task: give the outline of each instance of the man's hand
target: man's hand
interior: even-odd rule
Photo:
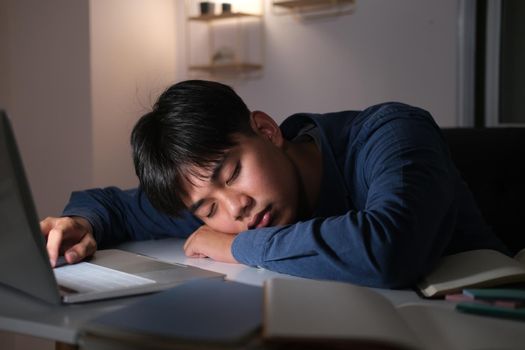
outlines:
[[[40,228],[47,241],[47,249],[50,260],[51,266],[54,267],[59,256],[63,254],[67,263],[72,264],[80,261],[94,254],[97,248],[90,223],[86,219],[79,217],[49,217],[40,222]]]
[[[216,231],[205,225],[204,225],[199,228],[191,235],[189,236],[184,245],[185,254],[190,257],[209,257],[218,261],[232,263],[238,263],[233,256],[231,252],[231,248],[235,235],[225,233]]]

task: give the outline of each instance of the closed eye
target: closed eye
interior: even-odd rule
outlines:
[[[241,167],[240,162],[237,162],[233,172],[226,182],[226,185],[230,186],[238,177],[240,173],[241,169]]]
[[[214,213],[215,215],[216,209],[216,204],[215,202],[210,206],[210,210],[209,212],[206,216],[208,219],[212,217],[213,217]]]

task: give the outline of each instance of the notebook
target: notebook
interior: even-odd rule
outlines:
[[[52,269],[49,261],[44,238],[40,231],[39,223],[34,204],[10,123],[5,113],[0,109],[0,283],[35,297],[54,304],[84,302],[154,292],[170,288],[187,281],[198,279],[216,278],[223,279],[225,275],[181,264],[172,264],[137,254],[118,250],[98,250],[91,260],[79,264],[64,266]]]

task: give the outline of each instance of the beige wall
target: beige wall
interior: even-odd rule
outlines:
[[[72,190],[100,186],[117,185],[124,188],[136,185],[129,144],[129,134],[137,118],[151,106],[157,94],[174,80],[175,72],[175,0],[106,0],[102,1],[36,0],[3,0],[0,6],[0,40],[0,106],[7,109],[13,124],[40,217],[59,215]]]
[[[8,107],[6,106],[8,99],[8,83],[9,79],[8,75],[9,73],[7,56],[8,48],[7,17],[7,7],[4,3],[0,3],[0,108],[5,109]]]
[[[173,0],[106,0],[90,2],[91,83],[92,101],[93,142],[93,186],[117,185],[124,188],[136,186],[136,178],[132,165],[129,137],[132,128],[138,117],[151,107],[157,95],[168,85],[173,82],[175,74],[175,8]]]
[[[393,1],[377,0],[357,0],[354,14],[344,16],[302,21],[292,15],[278,15],[271,9],[271,1],[267,0],[265,15],[266,56],[264,73],[261,79],[244,80],[236,79],[224,80],[234,86],[252,109],[262,109],[280,121],[294,112],[328,112],[346,109],[361,109],[376,103],[395,100],[417,105],[429,109],[441,126],[457,126],[458,43],[459,0],[397,0]],[[186,59],[184,35],[177,44],[177,56],[180,67],[184,68]],[[181,69],[177,78],[182,80],[189,76]],[[179,32],[183,30],[183,17],[178,23]],[[182,1],[177,6],[183,7]]]
[[[3,101],[11,118],[40,216],[44,216],[59,213],[68,198],[71,188],[90,186],[92,164],[91,155],[92,137],[89,80],[89,50],[88,3],[65,0],[38,1],[34,0],[3,0],[0,5],[5,21],[2,25],[0,37],[2,41],[1,48],[2,78],[0,83]]]

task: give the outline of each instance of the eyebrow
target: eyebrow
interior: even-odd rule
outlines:
[[[212,183],[213,182],[217,182],[217,181],[226,161],[230,156],[230,152],[227,152],[221,160],[217,163],[212,172],[212,174],[210,178]],[[199,199],[198,201],[190,205],[189,210],[191,213],[195,214],[195,213],[202,205],[205,201],[205,199]]]

